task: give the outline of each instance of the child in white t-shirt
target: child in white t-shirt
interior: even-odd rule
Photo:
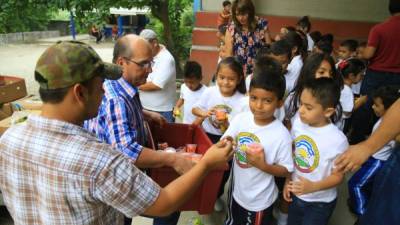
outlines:
[[[283,76],[280,71],[256,70],[250,84],[249,101],[250,111],[244,112],[236,116],[222,138],[231,138],[235,140],[237,145],[234,159],[230,190],[228,196],[228,213],[224,224],[237,225],[249,224],[254,225],[264,225],[271,224],[272,220],[272,206],[278,196],[278,190],[274,181],[274,176],[286,177],[293,171],[293,163],[291,155],[292,140],[288,131],[280,121],[273,116],[276,109],[282,106],[285,89],[285,81]]]
[[[343,114],[342,112],[342,116],[336,124],[344,133],[347,133],[349,126],[349,119],[354,109],[354,95],[351,86],[361,81],[362,75],[365,70],[365,65],[361,60],[354,58],[347,60],[343,60],[338,66],[338,71],[341,75],[343,79],[344,85],[341,91],[340,103],[341,103]]]
[[[351,178],[348,183],[349,197],[349,205],[351,209],[357,216],[361,216],[365,213],[372,191],[374,184],[374,180],[378,172],[390,156],[395,145],[395,141],[393,140],[389,142],[366,161],[361,167]],[[379,88],[373,93],[372,98],[374,103],[372,107],[377,117],[381,117],[373,127],[373,132],[377,129],[381,122],[382,118],[393,103],[399,98],[400,98],[399,87],[389,86]]]
[[[287,73],[285,74],[286,86],[286,92],[289,93],[292,91],[295,86],[301,70],[303,66],[303,60],[302,55],[305,54],[306,49],[304,49],[302,37],[297,33],[294,31],[290,31],[284,38],[283,40],[285,40],[290,44],[292,51],[292,58],[287,68]]]
[[[288,225],[297,225],[301,224],[314,225],[323,225],[327,224],[336,204],[337,193],[336,186],[342,182],[344,174],[334,170],[334,160],[347,149],[348,145],[346,137],[335,125],[331,123],[331,118],[334,113],[339,102],[340,94],[340,88],[332,78],[319,78],[308,81],[304,86],[300,99],[300,107],[295,117],[292,127],[291,133],[294,140],[294,146],[293,155],[295,168],[291,178],[287,179],[284,189],[284,196],[285,200],[290,201],[288,219]]]
[[[228,57],[221,60],[217,67],[216,76],[216,86],[209,87],[206,91],[204,91],[198,102],[194,104],[192,111],[193,114],[198,117],[198,120],[203,121],[201,125],[213,143],[217,143],[228,128],[231,120],[244,109],[243,100],[245,92],[244,73],[241,64],[233,57]],[[218,199],[215,206],[215,211],[221,211],[223,207],[223,202],[220,198],[224,191],[225,184],[229,177],[230,170],[225,171],[218,195]]]
[[[186,124],[191,124],[195,121],[196,117],[192,114],[192,110],[193,106],[200,98],[203,93],[207,88],[205,85],[201,84],[202,76],[202,69],[200,64],[194,61],[189,61],[185,64],[184,71],[184,84],[181,85],[180,93],[180,97],[175,106],[173,111],[174,117],[178,117],[182,116],[182,113],[180,109],[183,104],[183,114],[182,122]]]

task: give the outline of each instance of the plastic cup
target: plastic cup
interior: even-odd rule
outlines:
[[[223,109],[216,109],[215,114],[216,120],[217,120],[221,121],[226,120],[227,116],[226,114],[227,114],[225,110]]]
[[[197,144],[186,144],[186,152],[191,153],[195,153],[197,148]]]

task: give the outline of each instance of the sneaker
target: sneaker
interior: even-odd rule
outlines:
[[[219,212],[221,212],[223,210],[224,204],[221,198],[217,198],[217,199],[214,206],[214,211]]]

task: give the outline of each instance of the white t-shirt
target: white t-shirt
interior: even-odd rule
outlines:
[[[152,73],[148,74],[147,82],[152,82],[157,86],[161,88],[161,90],[151,91],[140,91],[140,99],[142,104],[144,108],[149,110],[163,112],[172,111],[173,108],[176,101],[176,74],[175,61],[173,57],[169,51],[162,45],[160,52],[153,58],[154,62],[154,66],[152,68]]]
[[[211,110],[209,109],[214,108],[224,109],[228,116],[228,121],[232,120],[234,116],[243,111],[244,105],[243,107],[244,102],[242,98],[246,97],[237,91],[235,92],[233,96],[227,97],[222,96],[217,85],[206,89],[203,93],[198,102],[193,105],[193,107],[198,107],[205,111]],[[213,114],[213,116],[206,118],[202,124],[204,130],[209,133],[216,135],[222,135],[224,130],[224,129],[218,122]]]
[[[285,116],[285,110],[284,106],[280,106],[282,107],[276,109],[274,113],[274,117],[280,121],[282,122],[284,120]],[[251,112],[249,105],[249,96],[245,96],[242,100],[243,112]]]
[[[193,105],[198,101],[203,93],[207,88],[204,84],[199,90],[195,91],[190,90],[185,84],[182,84],[181,87],[180,94],[180,98],[184,100],[183,111],[183,123],[190,124],[197,118],[192,113],[192,111]]]
[[[293,58],[289,64],[287,69],[287,73],[285,74],[286,86],[286,92],[289,93],[292,91],[296,83],[300,73],[303,66],[303,62],[302,59],[300,55],[298,55],[294,57]]]
[[[312,38],[309,33],[306,34],[307,38],[308,46],[308,51],[312,51],[314,46],[314,42]]]
[[[395,146],[395,142],[396,141],[392,140],[391,141],[384,145],[380,150],[375,153],[372,157],[376,159],[385,161],[389,158],[392,153],[392,151]],[[373,132],[377,129],[382,121],[382,118],[380,118],[375,124],[372,131]]]
[[[344,119],[346,119],[350,117],[345,115],[345,112],[351,113],[353,111],[354,105],[354,96],[352,90],[346,83],[341,91],[340,98],[340,103],[342,107],[342,117],[336,122],[336,126],[341,130],[343,130],[344,126]]]
[[[247,76],[245,80],[246,92],[249,92],[250,88],[251,78],[252,80],[253,74],[251,74]]]
[[[359,95],[360,93],[361,86],[362,84],[362,80],[357,83],[352,85],[351,88],[353,92],[353,94]]]
[[[247,144],[254,143],[259,143],[263,146],[265,155],[265,162],[268,164],[278,164],[287,168],[289,172],[293,172],[292,147],[292,139],[288,131],[281,122],[276,119],[268,125],[262,126],[257,125],[254,121],[254,115],[250,112],[245,112],[237,115],[224,135],[233,137],[238,142],[233,164],[233,196],[237,203],[246,209],[252,211],[261,211],[267,208],[273,204],[277,198],[278,194],[278,190],[275,184],[273,175],[266,173],[247,163],[245,150],[246,151]]]
[[[302,122],[297,113],[293,123],[291,133],[295,144],[295,148],[293,153],[295,169],[292,175],[292,180],[298,180],[298,175],[312,181],[320,181],[331,175],[332,170],[334,167],[334,160],[348,148],[348,142],[346,136],[335,125],[331,124],[321,127],[312,127]],[[337,196],[336,186],[332,188],[323,190],[298,196],[296,197],[308,202],[332,202]]]

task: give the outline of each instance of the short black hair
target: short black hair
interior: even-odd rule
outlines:
[[[339,86],[337,84],[332,78],[327,78],[323,77],[316,79],[312,79],[308,81],[304,84],[304,88],[303,91],[307,89],[308,90],[310,91],[312,95],[316,98],[319,104],[321,104],[324,109],[329,108],[336,108],[340,103],[340,94],[341,90]]]
[[[366,67],[365,63],[361,60],[356,58],[351,58],[340,63],[338,67],[339,74],[340,73],[343,77],[344,78],[348,78],[350,73],[351,74],[356,75],[363,71]],[[341,64],[344,63],[343,65]]]
[[[270,58],[266,57],[257,62],[261,65],[256,65],[253,76],[250,83],[250,90],[253,88],[260,88],[269,91],[273,92],[279,100],[283,99],[285,93],[286,85],[285,79],[282,73],[281,66],[278,62]]]
[[[372,95],[372,99],[380,98],[381,99],[384,106],[385,110],[389,109],[392,104],[397,101],[400,97],[400,86],[396,85],[391,85],[387,86],[384,86],[380,87],[374,91]]]
[[[260,49],[257,51],[256,60],[257,60],[260,58],[266,57],[272,54],[276,56],[285,55],[290,59],[291,57],[291,46],[287,40],[283,39],[270,44],[272,45],[265,46]]]
[[[389,3],[389,11],[392,15],[400,12],[400,0],[390,0]]]
[[[351,39],[350,39],[343,41],[340,45],[340,46],[348,48],[351,52],[353,52],[357,50],[358,45],[358,41]]]
[[[222,6],[223,4],[223,7],[233,4],[228,0],[224,0],[226,1],[223,1]]]
[[[317,42],[316,47],[321,50],[324,54],[331,55],[333,50],[333,47],[331,43],[327,41],[319,40],[321,41]]]
[[[202,68],[200,64],[198,62],[194,61],[187,61],[184,67],[184,78],[194,78],[198,80],[202,80]]]
[[[331,44],[333,44],[334,40],[334,35],[330,33],[329,33],[322,35],[320,41],[326,41],[330,43]]]
[[[311,23],[308,16],[303,16],[297,23],[297,25],[301,27],[306,29],[308,33],[311,29]]]

